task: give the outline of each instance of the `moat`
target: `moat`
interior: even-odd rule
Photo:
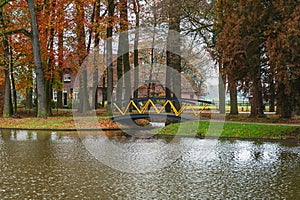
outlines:
[[[214,198],[219,199],[266,199],[270,198],[277,199],[300,199],[299,185],[300,181],[300,145],[296,143],[278,143],[243,141],[221,141],[205,139],[180,138],[170,144],[168,140],[160,139],[137,139],[123,137],[117,138],[106,138],[105,136],[89,135],[80,138],[75,132],[38,132],[1,130],[0,135],[0,199],[210,199]],[[113,167],[121,163],[112,164],[100,162],[85,144],[94,145],[103,144],[102,148],[106,148],[105,143],[117,145],[129,149],[132,157],[132,162],[145,160],[145,162],[136,162],[136,169],[122,169],[123,166]],[[116,154],[108,149],[105,153],[105,159],[115,159]],[[152,160],[154,164],[159,163],[163,167],[150,168],[147,164],[147,160]]]

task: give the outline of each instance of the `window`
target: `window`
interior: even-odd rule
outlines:
[[[79,99],[78,92],[74,92],[73,95],[73,100],[78,100]]]
[[[68,95],[67,91],[63,91],[63,105],[66,106],[67,106],[68,102]]]
[[[69,74],[64,74],[64,82],[67,83],[71,82],[71,75]]]
[[[57,92],[55,91],[53,91],[53,99],[56,103],[57,99]]]

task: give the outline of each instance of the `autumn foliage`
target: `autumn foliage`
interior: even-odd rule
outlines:
[[[46,116],[51,115],[51,103],[53,91],[57,92],[57,106],[62,108],[63,74],[76,74],[84,60],[90,52],[97,51],[101,54],[105,54],[107,63],[111,63],[112,53],[116,54],[115,46],[106,38],[113,38],[117,33],[141,27],[166,27],[166,31],[174,30],[188,36],[201,44],[198,48],[206,48],[218,64],[220,73],[230,94],[231,108],[230,114],[238,114],[237,105],[237,94],[240,93],[251,100],[251,117],[264,117],[264,103],[269,103],[271,111],[275,110],[283,117],[289,117],[300,112],[300,53],[299,49],[300,27],[300,0],[290,0],[286,1],[278,0],[223,0],[203,1],[197,0],[165,1],[161,0],[145,1],[107,0],[34,0],[35,10],[37,20],[41,62],[45,84],[43,91],[36,91],[38,75],[33,50],[32,24],[27,0],[18,0],[12,1],[0,0],[3,18],[1,25],[0,92],[0,102],[4,91],[3,87],[5,80],[10,80],[12,93],[7,92],[8,98],[5,104],[14,109],[8,109],[11,114],[17,110],[15,93],[17,91],[28,100],[28,106],[38,100],[30,99],[38,97],[44,91],[46,100]],[[125,52],[132,52],[119,57],[118,73],[109,68],[103,80],[108,92],[108,97],[112,94],[114,73],[120,77],[131,69],[138,69],[139,63],[139,51],[133,49],[128,43],[128,36],[120,34],[120,40]],[[93,107],[87,99],[82,98],[88,95],[86,81],[87,77],[84,71],[80,77],[81,83],[80,88],[81,98],[79,111],[85,112]],[[167,63],[180,72],[182,68],[182,60],[163,51]],[[137,78],[128,77],[124,83],[125,97],[131,97],[130,82]],[[172,41],[165,45],[169,48],[180,49],[180,39],[177,44]],[[98,76],[94,74],[94,86],[100,81]],[[135,35],[136,39],[134,46],[138,46],[138,30]],[[147,51],[150,56],[155,54],[154,49]],[[97,97],[93,99],[93,104],[97,106]],[[4,72],[9,73],[9,77],[4,76]]]

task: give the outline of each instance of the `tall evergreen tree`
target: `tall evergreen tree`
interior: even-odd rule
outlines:
[[[299,1],[290,1],[286,2],[278,0],[270,2],[269,8],[270,14],[268,20],[268,30],[264,33],[267,39],[266,46],[266,52],[269,58],[270,66],[274,74],[276,92],[277,108],[277,112],[284,118],[289,118],[292,116],[294,105],[296,104],[295,91],[296,90],[295,86],[300,74],[300,65],[299,61],[300,57],[299,46],[300,31],[299,14],[300,8]]]

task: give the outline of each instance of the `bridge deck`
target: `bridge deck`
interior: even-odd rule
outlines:
[[[181,122],[191,120],[191,119],[186,118],[179,116],[172,115],[166,114],[129,114],[131,115],[117,116],[113,117],[113,120],[117,122],[123,121],[126,120],[146,119],[167,119],[181,121]]]

